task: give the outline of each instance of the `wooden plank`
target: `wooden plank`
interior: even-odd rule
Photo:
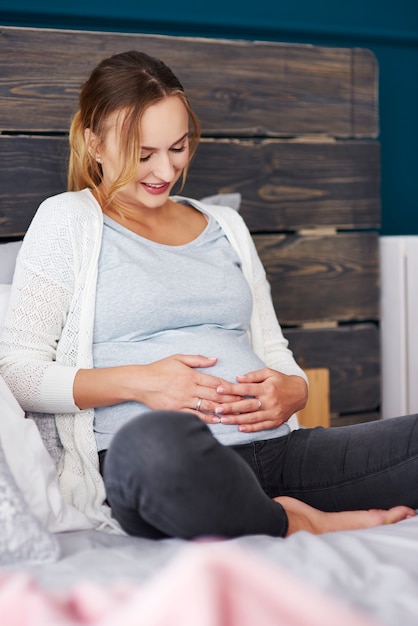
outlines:
[[[280,140],[252,141],[202,141],[192,165],[185,189],[186,196],[197,197],[223,192],[240,192],[242,196],[241,212],[252,232],[260,232],[297,230],[308,227],[334,226],[343,229],[379,228],[380,224],[380,146],[375,142],[352,141],[320,143],[307,140],[294,142]]]
[[[378,64],[371,50],[357,48],[352,50],[353,59],[352,68],[353,101],[352,116],[352,127],[356,129],[357,136],[367,136],[369,129],[376,125],[376,130],[378,127],[378,112],[369,97],[371,86],[378,92],[378,74],[376,70]]]
[[[331,420],[330,423],[331,427],[336,427],[347,426],[369,422],[374,421],[381,419],[381,414],[378,412],[368,412],[366,413],[356,413],[342,416],[338,415],[331,416]]]
[[[26,231],[33,216],[40,203],[47,197],[66,190],[67,139],[56,137],[43,138],[39,137],[12,137],[0,136],[0,239],[23,236]]]
[[[300,325],[316,321],[335,321],[344,322],[379,319],[379,271],[378,234],[371,232],[357,233],[339,233],[335,235],[313,235],[309,236],[289,235],[258,235],[254,237],[255,243],[271,284],[273,299],[277,314],[283,325]]]
[[[379,147],[375,142],[299,143],[277,140],[269,140],[259,143],[252,141],[211,140],[202,142],[194,159],[183,194],[198,198],[217,193],[239,191],[242,195],[242,214],[252,232],[292,231],[313,226],[334,226],[340,228],[377,228],[380,222],[379,177]],[[67,138],[38,136],[0,136],[0,236],[12,236],[24,233],[36,208],[44,198],[66,190]]]
[[[376,63],[374,57],[351,49],[268,42],[234,41],[120,33],[0,27],[0,109],[1,113],[0,130],[62,131],[67,129],[69,120],[75,109],[79,87],[94,66],[105,56],[134,48],[143,50],[166,61],[181,79],[202,122],[205,135],[255,135],[294,136],[313,133],[342,137],[376,137],[378,133],[377,112]]]
[[[330,406],[331,414],[348,414],[373,412],[378,412],[380,405],[380,342],[378,325],[373,323],[361,323],[341,326],[329,329],[319,329],[287,328],[283,330],[296,359],[303,368],[328,368],[330,373]]]
[[[325,368],[305,369],[309,383],[309,394],[308,401],[304,409],[298,412],[297,417],[300,426],[310,428],[318,426],[329,427],[330,423],[329,370]]]

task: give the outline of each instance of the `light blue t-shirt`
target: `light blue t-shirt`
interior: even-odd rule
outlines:
[[[248,284],[242,273],[239,258],[213,216],[208,216],[208,226],[194,241],[180,246],[171,246],[153,242],[130,231],[108,217],[104,216],[103,240],[99,262],[93,346],[93,359],[95,367],[150,363],[176,353],[218,356],[217,364],[203,371],[235,382],[237,375],[263,368],[264,364],[250,347],[248,332],[252,309],[252,295]],[[149,409],[144,405],[133,401],[95,409],[94,427],[98,450],[107,449],[114,433],[130,419]],[[235,425],[214,424],[209,426],[215,436],[224,444],[235,444],[280,436],[289,433],[288,425],[257,433],[241,433]]]

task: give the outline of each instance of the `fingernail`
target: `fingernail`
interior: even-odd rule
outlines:
[[[219,415],[223,414],[224,410],[224,408],[222,407],[218,407],[215,409],[215,413],[218,415]]]
[[[213,417],[211,421],[212,424],[217,424],[221,422],[221,420],[219,418],[215,417]]]
[[[224,389],[222,386],[218,386],[216,391],[219,393],[224,393],[225,390]]]
[[[224,424],[228,424],[230,423],[230,419],[226,417],[221,417],[220,420],[221,423]]]

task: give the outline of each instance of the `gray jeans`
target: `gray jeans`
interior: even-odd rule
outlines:
[[[101,456],[107,495],[113,514],[128,534],[150,538],[178,537],[187,539],[205,536],[232,537],[251,534],[286,535],[288,521],[285,510],[271,498],[282,495],[292,496],[324,511],[334,511],[392,507],[400,503],[418,509],[418,415],[412,415],[346,427],[299,429],[283,437],[236,446],[224,446],[215,439],[206,425],[192,414],[173,412],[150,412],[132,420],[117,432],[108,451]]]

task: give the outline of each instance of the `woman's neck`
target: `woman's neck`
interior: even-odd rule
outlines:
[[[160,207],[152,208],[130,205],[126,206],[119,202],[107,202],[100,192],[94,194],[101,207],[104,214],[127,229],[145,238],[160,244],[177,246],[189,243],[198,237],[203,231],[207,224],[206,217],[201,212],[186,204],[180,204],[170,200]]]

